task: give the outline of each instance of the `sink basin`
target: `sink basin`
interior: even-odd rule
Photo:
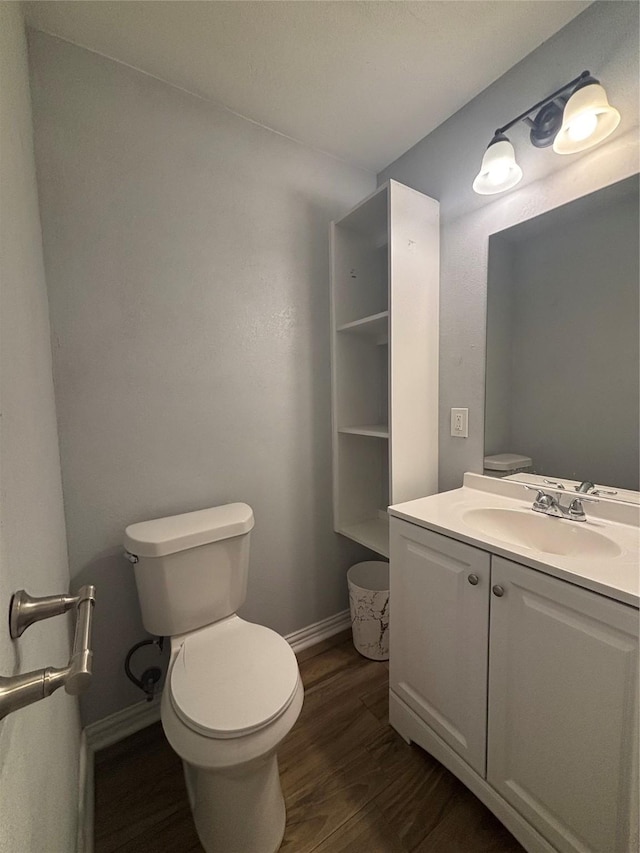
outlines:
[[[464,523],[482,533],[510,544],[540,551],[551,554],[589,559],[619,556],[622,552],[618,545],[606,536],[579,523],[553,518],[531,511],[497,508],[467,509],[462,516]]]

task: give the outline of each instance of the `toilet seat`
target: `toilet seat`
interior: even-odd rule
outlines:
[[[172,666],[169,681],[169,692],[172,706],[180,720],[191,729],[209,738],[240,738],[264,728],[286,710],[294,698],[298,686],[299,674],[296,657],[287,641],[270,629],[233,616],[186,636]]]

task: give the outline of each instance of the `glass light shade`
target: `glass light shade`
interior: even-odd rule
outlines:
[[[608,103],[607,95],[603,87],[597,83],[592,83],[577,90],[569,99],[564,110],[562,126],[553,143],[554,152],[560,154],[571,154],[585,150],[601,142],[615,130],[620,121],[620,113]]]
[[[476,193],[484,195],[494,194],[505,191],[515,186],[522,178],[522,171],[516,162],[514,148],[508,139],[504,138],[490,144],[485,153],[482,162],[480,171],[473,183],[473,188]]]

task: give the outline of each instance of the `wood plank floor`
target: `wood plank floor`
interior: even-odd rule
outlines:
[[[287,809],[287,829],[281,850],[290,853],[397,853],[523,853],[523,849],[490,812],[446,769],[418,747],[407,745],[388,725],[388,664],[366,660],[355,652],[350,639],[341,635],[337,641],[328,641],[298,655],[305,688],[305,703],[297,724],[279,749],[279,762]],[[203,853],[193,826],[184,786],[181,763],[166,742],[158,723],[96,754],[95,853]]]

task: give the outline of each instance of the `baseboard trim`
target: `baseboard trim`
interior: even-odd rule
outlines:
[[[159,697],[150,702],[142,701],[121,710],[89,725],[85,729],[88,746],[93,752],[103,749],[116,743],[144,728],[160,720],[160,702]]]
[[[94,751],[89,745],[85,730],[81,734],[79,760],[79,792],[77,838],[77,853],[93,853],[94,847],[93,839],[94,819]]]
[[[120,741],[132,734],[160,720],[160,703],[159,698],[151,702],[142,701],[88,725],[81,733],[79,769],[79,799],[78,806],[77,853],[94,853],[94,778],[95,752]]]
[[[350,611],[347,609],[325,619],[284,636],[296,653],[333,636],[350,627],[351,625]]]

